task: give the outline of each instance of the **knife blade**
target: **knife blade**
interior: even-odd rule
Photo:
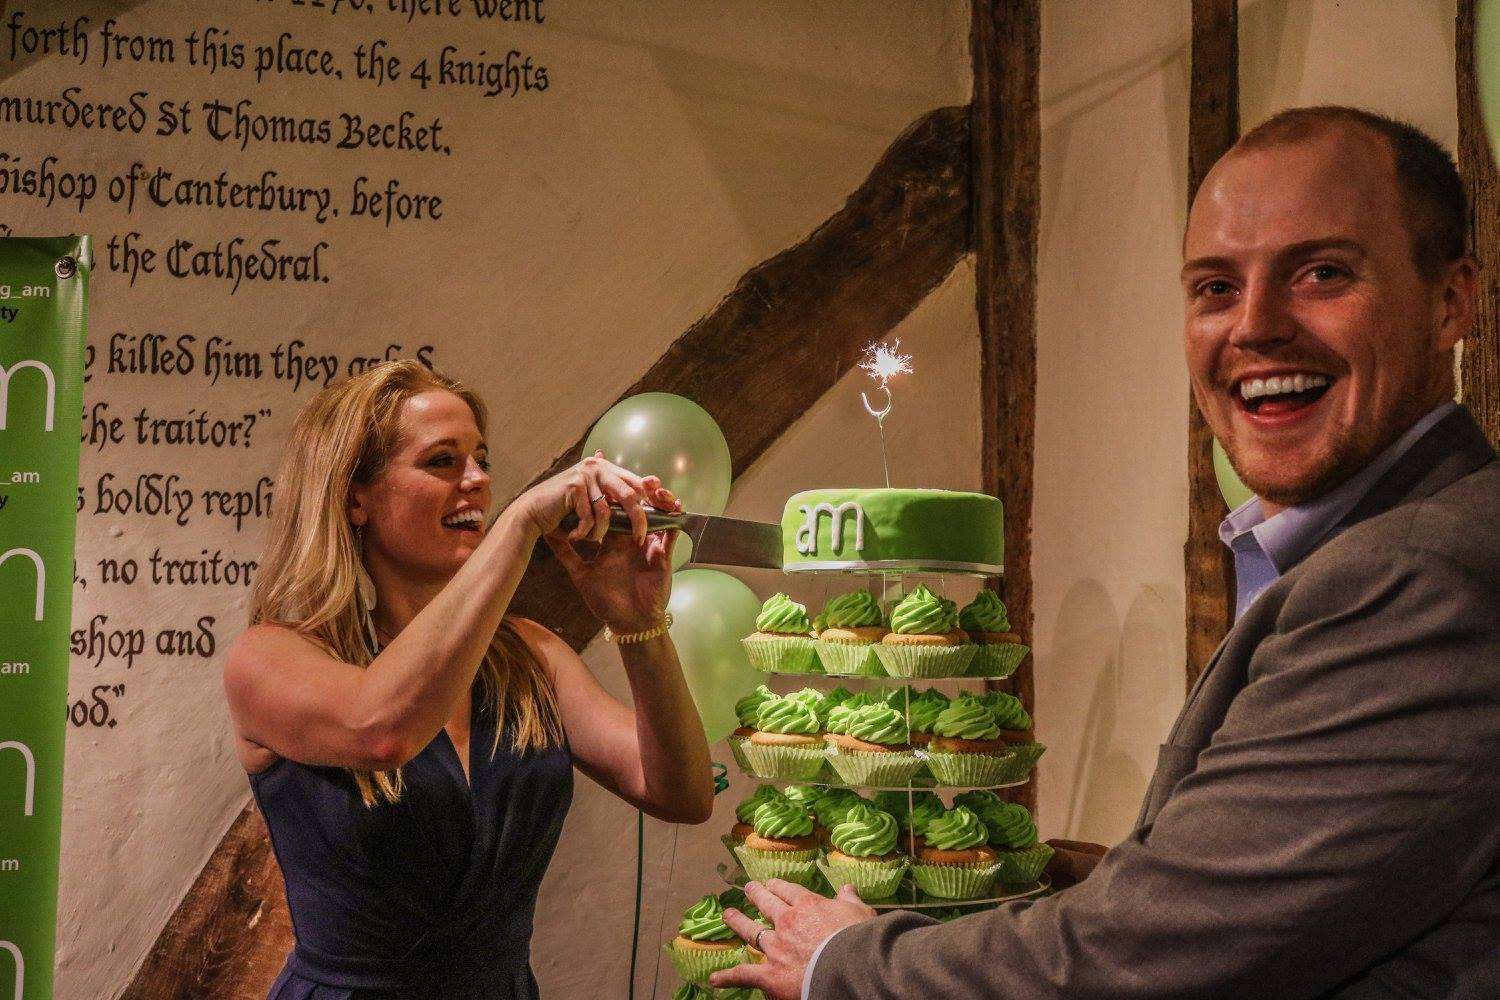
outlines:
[[[668,513],[645,507],[649,531],[678,530],[687,535],[693,543],[691,563],[779,569],[783,567],[781,526],[777,524],[694,513]],[[632,531],[629,515],[623,509],[611,507],[609,531],[627,533]],[[569,532],[578,525],[577,514],[569,513],[562,520],[558,530]]]

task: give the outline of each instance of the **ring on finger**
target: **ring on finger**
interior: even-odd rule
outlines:
[[[593,496],[589,500],[589,504],[595,504],[601,501],[606,499],[603,493]]]
[[[763,951],[760,946],[761,939],[764,934],[773,930],[773,928],[762,926],[758,931],[751,943],[751,947],[758,951]]]

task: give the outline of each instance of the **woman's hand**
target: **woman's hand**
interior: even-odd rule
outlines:
[[[664,511],[680,511],[682,503],[653,476],[641,477],[604,460],[600,452],[559,476],[568,507],[555,506],[556,516],[542,533],[595,617],[618,633],[645,631],[662,621],[670,591],[671,557],[677,532],[647,532],[643,504]],[[632,535],[608,532],[610,506],[619,506],[631,516]],[[557,529],[568,508],[579,513],[579,525],[569,533]],[[596,551],[586,559],[572,543],[586,539],[599,543]]]
[[[643,544],[647,532],[642,503],[660,510],[673,511],[680,509],[680,503],[656,476],[641,477],[606,460],[601,450],[575,465],[527,490],[513,503],[541,537],[556,532],[563,518],[571,512],[577,515],[579,525],[565,536],[571,540],[589,539],[596,542],[603,540],[608,529],[610,504],[618,505],[629,514],[637,543]]]

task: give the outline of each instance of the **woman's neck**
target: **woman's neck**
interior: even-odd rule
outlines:
[[[426,581],[387,571],[381,566],[367,568],[378,592],[373,616],[376,630],[382,646],[392,641],[441,590],[447,581]]]

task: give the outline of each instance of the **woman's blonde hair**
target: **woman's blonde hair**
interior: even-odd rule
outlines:
[[[297,415],[276,476],[269,542],[250,595],[249,624],[274,623],[293,629],[343,661],[366,667],[376,655],[366,639],[364,602],[359,593],[360,548],[347,514],[352,485],[369,483],[380,475],[399,445],[400,417],[405,401],[422,392],[439,390],[457,394],[469,407],[482,434],[488,418],[482,401],[468,387],[411,359],[384,362],[326,387]],[[502,732],[510,728],[514,748],[525,753],[561,744],[562,728],[555,694],[543,667],[509,621],[503,619],[485,654],[475,680],[473,696],[495,721],[496,738],[490,754],[497,752]],[[389,771],[352,770],[366,806],[399,800],[403,788],[400,768]]]

